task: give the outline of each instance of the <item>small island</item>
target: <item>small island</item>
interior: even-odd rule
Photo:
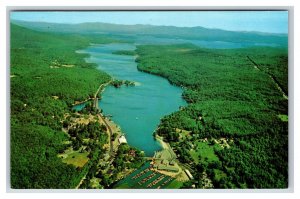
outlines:
[[[118,80],[114,79],[116,80],[112,80],[110,84],[116,88],[119,88],[123,85],[128,86],[126,87],[131,86],[135,86],[136,84],[135,82],[127,80]]]
[[[209,12],[195,11],[181,11],[179,16],[188,20],[183,24],[166,12],[152,12],[161,18],[173,21],[173,25],[157,25],[140,17],[141,25],[132,25],[92,22],[85,15],[89,12],[53,12],[54,18],[49,17],[49,12],[29,11],[10,11],[10,90],[10,162],[9,166],[11,189],[197,189],[289,189],[289,147],[290,131],[288,72],[289,62],[288,12],[283,10],[269,11],[238,12],[238,17],[232,9],[226,12],[213,11]],[[211,22],[217,29],[202,27],[200,16],[209,18],[215,16]],[[279,17],[286,23],[274,20],[261,24],[260,14]],[[116,11],[104,12],[94,11],[100,21],[104,13],[119,18],[122,12]],[[239,22],[241,30],[230,30],[231,22]],[[253,22],[251,31],[241,26]],[[30,16],[40,22],[25,21]],[[67,19],[69,23],[61,23],[60,19]],[[150,12],[138,12],[147,16]],[[129,15],[134,12],[125,12]]]

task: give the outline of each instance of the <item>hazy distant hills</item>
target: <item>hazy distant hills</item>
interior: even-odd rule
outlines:
[[[133,38],[140,36],[153,36],[163,38],[186,39],[196,40],[213,41],[236,42],[259,43],[271,44],[276,44],[280,46],[287,46],[288,40],[287,34],[262,33],[260,32],[247,32],[229,31],[218,29],[211,29],[200,27],[186,27],[164,26],[142,25],[124,25],[104,23],[98,23],[100,22],[92,23],[70,24],[49,23],[41,22],[32,22],[20,21],[12,20],[11,22],[15,24],[35,30],[48,32],[67,33],[94,34],[99,34],[122,35]]]

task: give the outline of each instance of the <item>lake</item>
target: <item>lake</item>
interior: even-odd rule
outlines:
[[[181,97],[183,90],[180,88],[170,84],[165,78],[138,71],[134,56],[112,54],[114,51],[123,50],[135,50],[136,45],[147,44],[170,44],[191,43],[198,46],[204,46],[207,48],[214,48],[218,49],[227,48],[240,48],[257,45],[265,45],[259,43],[255,44],[212,41],[191,40],[163,38],[147,36],[137,38],[134,44],[128,43],[94,44],[84,50],[78,51],[80,53],[87,53],[91,56],[85,60],[91,63],[96,63],[99,69],[106,72],[115,79],[124,80],[128,80],[136,82],[136,86],[132,87],[123,86],[119,89],[109,85],[102,94],[102,98],[99,102],[99,106],[103,111],[104,115],[112,115],[112,120],[117,123],[125,134],[127,141],[130,145],[144,151],[148,156],[152,156],[154,152],[161,149],[160,144],[154,139],[153,134],[159,123],[162,117],[178,110],[180,106],[185,106],[186,102]],[[75,106],[77,110],[83,109],[84,104]]]
[[[145,151],[147,156],[152,156],[154,152],[160,150],[161,148],[160,144],[154,139],[153,134],[159,123],[162,117],[178,110],[179,110],[180,106],[185,106],[186,104],[182,97],[182,88],[172,85],[165,79],[161,77],[138,71],[134,56],[120,55],[112,54],[112,52],[119,50],[135,50],[135,44],[119,43],[113,43],[115,44],[93,45],[86,49],[78,52],[87,53],[91,56],[85,60],[88,62],[96,63],[99,69],[106,72],[114,78],[121,80],[128,80],[136,82],[136,86],[130,87],[123,86],[120,88],[116,88],[112,86],[107,86],[102,94],[102,98],[99,102],[99,106],[103,111],[104,115],[112,115],[112,120],[120,126],[127,140],[128,144],[141,150]]]
[[[192,44],[199,47],[203,48],[220,49],[228,49],[243,48],[259,46],[274,47],[280,47],[281,45],[277,43],[262,43],[244,42],[238,42],[220,41],[200,40],[191,39],[173,38],[164,38],[153,36],[139,36],[135,38],[135,44],[138,45],[149,45],[147,44],[154,45],[162,45],[183,44]]]

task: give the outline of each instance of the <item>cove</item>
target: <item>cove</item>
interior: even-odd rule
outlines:
[[[180,106],[185,106],[186,103],[182,97],[182,88],[172,85],[164,78],[139,71],[134,56],[112,54],[114,51],[123,50],[135,50],[135,44],[119,43],[112,43],[114,44],[97,45],[93,45],[84,50],[78,52],[90,54],[90,57],[85,59],[88,62],[97,64],[99,69],[106,72],[114,78],[120,80],[128,80],[136,82],[136,86],[130,87],[123,86],[120,88],[116,88],[112,86],[107,86],[101,95],[103,97],[99,102],[99,106],[103,111],[104,115],[112,115],[112,120],[120,126],[127,139],[128,144],[141,150],[144,151],[147,156],[152,156],[154,152],[160,150],[161,148],[160,144],[154,139],[153,134],[159,123],[162,117],[178,110],[179,110]]]

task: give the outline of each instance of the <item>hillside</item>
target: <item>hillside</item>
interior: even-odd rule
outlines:
[[[102,23],[92,23],[70,24],[47,23],[39,22],[11,21],[15,24],[26,27],[36,30],[49,32],[66,33],[94,34],[113,35],[121,37],[125,37],[129,40],[133,40],[140,36],[153,36],[163,38],[183,39],[196,40],[214,41],[237,42],[269,44],[275,44],[281,46],[287,46],[287,34],[275,34],[255,32],[247,32],[229,31],[217,29],[210,29],[202,27],[186,27],[164,26],[140,25],[125,25]]]
[[[11,140],[10,144],[11,154],[11,188],[71,188],[76,186],[90,165],[87,165],[81,169],[63,163],[56,155],[65,149],[68,137],[62,130],[63,122],[65,115],[71,113],[69,106],[76,100],[82,100],[94,94],[100,84],[109,81],[110,77],[106,74],[97,70],[93,64],[89,64],[84,61],[86,55],[74,53],[76,50],[84,48],[89,45],[92,39],[75,36],[69,36],[56,35],[49,33],[41,33],[11,24],[10,77],[11,87],[10,91],[11,105],[11,132],[10,136]]]
[[[157,51],[158,46],[152,46],[138,46],[137,55],[138,69],[147,72],[165,77],[172,83],[185,88],[183,96],[189,103],[189,105],[174,113],[163,118],[156,133],[164,138],[172,146],[183,165],[193,172],[194,179],[184,185],[188,189],[193,184],[198,188],[212,187],[217,188],[288,188],[288,102],[282,90],[287,91],[288,87],[288,74],[287,49],[275,48],[251,48],[226,50],[206,49],[200,48],[190,45],[159,46],[160,51]]]
[[[144,163],[143,154],[128,145],[121,145],[112,158],[105,155],[109,139],[117,138],[117,134],[107,136],[107,127],[99,122],[101,117],[90,102],[83,111],[75,112],[71,107],[74,102],[92,98],[98,88],[111,80],[109,75],[97,69],[95,65],[85,62],[86,54],[77,54],[77,50],[84,49],[92,43],[102,43],[125,42],[134,42],[138,37],[146,35],[163,38],[178,38],[213,41],[263,43],[278,44],[281,48],[265,47],[253,47],[238,49],[212,49],[202,48],[189,44],[165,45],[138,45],[135,51],[114,51],[115,54],[135,55],[139,70],[164,77],[171,83],[184,89],[183,97],[189,104],[185,107],[180,107],[180,110],[162,118],[155,133],[163,138],[174,149],[181,167],[190,170],[194,178],[183,184],[183,188],[274,188],[288,188],[288,60],[287,35],[246,32],[236,32],[198,27],[192,28],[181,28],[168,26],[128,25],[121,25],[97,23],[69,24],[40,23],[13,21],[10,28],[11,47],[10,51],[11,145],[11,188],[18,188],[111,188],[115,182]],[[117,79],[113,84],[119,85]],[[72,156],[67,155],[71,151]]]

